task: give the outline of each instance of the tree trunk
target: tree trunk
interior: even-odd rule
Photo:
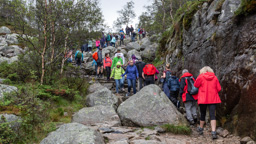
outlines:
[[[170,2],[170,14],[172,22],[173,25],[174,23],[173,10],[173,4],[174,3]]]
[[[51,53],[51,57],[50,62],[53,62],[55,50],[54,48],[55,42],[55,24],[54,19],[51,19],[51,38],[52,36],[51,46],[50,47],[52,52]],[[52,17],[52,6],[53,8],[52,4],[52,0],[49,0],[50,6],[50,13]]]
[[[64,64],[66,60],[65,55],[67,52],[67,45],[68,33],[65,38],[64,51],[64,56],[62,60],[61,69],[60,74],[62,75],[63,74]]]
[[[47,45],[47,37],[46,32],[47,34],[46,30],[47,24],[47,13],[45,13],[44,28],[44,32],[43,30],[44,34],[44,45],[43,50],[41,54],[42,64],[42,69],[41,80],[40,84],[43,85],[43,81],[45,73],[45,60],[44,62],[45,59],[44,58]],[[45,0],[45,11],[47,11],[47,0]]]

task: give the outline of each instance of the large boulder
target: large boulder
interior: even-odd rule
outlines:
[[[127,58],[130,59],[133,54],[137,57],[135,58],[137,58],[141,59],[141,55],[140,54],[137,50],[133,49],[134,50],[129,51],[127,55]]]
[[[124,55],[125,58],[127,55],[127,51],[125,49],[121,49],[121,53],[125,54]]]
[[[158,45],[157,44],[153,44],[153,45],[148,46],[145,50],[141,51],[140,54],[143,60],[145,60],[145,59],[149,61],[153,61],[155,59],[155,55],[156,51]]]
[[[106,88],[99,83],[95,83],[91,85],[90,85],[88,89],[89,93],[93,93],[101,89]]]
[[[14,33],[15,34],[7,34],[6,36],[6,40],[8,44],[18,44],[19,43],[18,39],[17,39],[19,35]]]
[[[150,45],[151,45],[150,39],[147,37],[146,37],[142,39],[141,42],[141,50],[147,49],[146,48]]]
[[[118,105],[118,99],[109,89],[105,88],[101,89],[99,89],[95,92],[91,94],[89,94],[86,98],[86,104],[87,106],[92,107],[98,105],[111,106],[116,109]]]
[[[104,124],[109,126],[112,127],[116,126],[120,126],[121,124],[119,117],[116,112],[114,108],[110,106],[105,106],[100,105],[92,107],[84,108],[80,110],[76,113],[73,115],[73,119],[72,122],[75,122],[80,123],[86,125],[100,125]]]
[[[6,85],[2,84],[0,84],[0,99],[4,97],[4,93],[9,93],[15,91],[19,90],[18,89],[17,87],[13,86]]]
[[[127,44],[126,49],[127,51],[135,49],[135,50],[139,51],[140,49],[140,45],[136,42],[131,42]]]
[[[5,46],[0,48],[0,53],[1,55],[9,58],[12,57],[16,56],[23,52],[24,52],[23,49],[22,50],[19,46],[15,45],[10,45],[12,46]]]
[[[20,117],[13,114],[0,114],[0,124],[3,123],[9,123],[9,125],[12,129],[17,130],[18,130],[18,127],[19,129],[21,123],[21,119]],[[4,120],[1,118],[4,117]]]
[[[84,66],[83,65],[82,69],[86,74],[91,75],[96,74],[95,67],[95,65],[92,66],[93,61],[89,62],[86,62]]]
[[[115,47],[109,46],[105,48],[102,49],[104,50],[108,50],[112,53],[115,53],[113,52],[117,49]]]
[[[4,26],[3,25],[0,29],[0,34],[10,34],[11,32],[11,31],[8,27]]]
[[[52,132],[45,138],[39,143],[41,144],[104,144],[104,140],[101,134],[98,132],[84,125],[77,123],[68,123],[70,124],[65,124],[61,126],[56,131]]]
[[[10,58],[4,57],[0,57],[0,63],[7,61],[8,64],[10,64],[16,61],[18,61],[18,56],[15,56]]]
[[[128,126],[139,126],[143,127],[148,126],[153,126],[166,124],[183,125],[187,125],[187,122],[183,115],[181,114],[164,93],[159,86],[155,85],[151,85],[147,86],[142,89],[137,93],[124,102],[119,106],[117,111],[123,125]]]

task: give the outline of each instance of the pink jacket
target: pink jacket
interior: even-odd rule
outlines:
[[[156,81],[158,79],[157,74],[159,74],[159,72],[156,68],[155,79]]]
[[[100,40],[96,40],[96,46],[97,48],[100,44]]]

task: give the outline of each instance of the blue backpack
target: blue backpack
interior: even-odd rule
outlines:
[[[175,91],[179,90],[180,86],[180,85],[179,81],[177,77],[172,76],[172,78],[171,76],[168,80],[168,85],[170,89],[170,91]]]

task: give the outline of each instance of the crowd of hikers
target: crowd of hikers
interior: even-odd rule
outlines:
[[[186,116],[190,124],[193,125],[198,124],[197,107],[198,104],[200,108],[200,124],[197,130],[199,134],[203,134],[207,107],[208,107],[211,122],[212,134],[212,138],[215,139],[217,138],[216,129],[216,119],[215,115],[216,111],[216,105],[221,102],[218,93],[221,89],[220,84],[212,69],[208,66],[203,67],[199,72],[199,75],[196,79],[186,68],[182,72],[182,76],[178,78],[175,71],[171,70],[170,64],[166,64],[160,80],[162,84],[162,88],[164,92],[171,102],[179,109],[180,103],[178,96],[180,96],[184,104],[186,112]],[[143,62],[141,58],[137,58],[134,54],[126,62],[124,55],[119,48],[112,59],[110,58],[110,54],[106,53],[104,57],[102,54],[102,49],[106,46],[111,45],[115,45],[115,40],[116,34],[112,35],[112,41],[110,34],[107,34],[105,42],[105,36],[102,32],[102,39],[96,42],[96,46],[98,50],[92,54],[93,60],[92,65],[95,65],[96,77],[101,79],[103,76],[103,72],[106,71],[106,80],[109,81],[114,78],[116,86],[116,95],[118,95],[122,92],[125,92],[124,84],[127,80],[128,86],[128,90],[125,96],[128,97],[140,90],[145,86],[152,84],[155,84],[158,79],[157,75],[159,72],[155,66],[151,63],[147,63]],[[78,50],[75,54],[76,65],[80,65],[83,60],[83,53]],[[133,27],[126,27],[126,35],[132,36],[132,32],[134,32]],[[123,30],[120,30],[120,45],[124,37]],[[92,42],[88,41],[88,51],[91,52]],[[133,92],[130,90],[133,89]],[[70,55],[70,53],[66,55]],[[136,89],[136,85],[138,86]],[[143,35],[143,28],[142,33]],[[71,60],[72,62],[72,55]]]

